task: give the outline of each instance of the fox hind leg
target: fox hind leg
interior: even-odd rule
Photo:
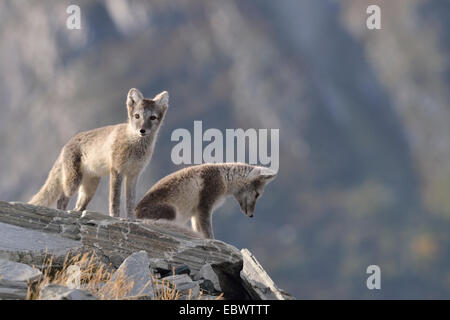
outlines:
[[[74,210],[77,211],[82,211],[86,210],[87,206],[92,199],[98,187],[100,181],[100,177],[88,177],[84,176],[82,180],[80,188],[79,187],[78,199]]]
[[[57,209],[64,210],[66,210],[67,207],[69,202],[70,198],[66,197],[63,193],[58,200],[57,203]]]
[[[193,216],[191,219],[192,227],[194,231],[199,232],[206,238],[213,239],[214,239],[214,235],[212,227],[211,212],[211,211],[205,208],[200,208],[198,211],[197,215]]]
[[[82,181],[81,162],[81,155],[77,151],[72,150],[69,146],[69,148],[63,150],[62,159],[62,184],[64,196],[65,197],[70,199],[78,190]]]

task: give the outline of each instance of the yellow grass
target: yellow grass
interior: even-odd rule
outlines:
[[[65,285],[70,278],[71,274],[71,269],[75,269],[81,273],[79,286],[102,300],[111,300],[130,299],[129,295],[134,283],[122,274],[118,274],[112,282],[111,279],[115,270],[100,263],[93,252],[75,255],[71,257],[70,251],[66,256],[62,267],[55,271],[53,264],[53,256],[47,256],[44,260],[41,277],[35,282],[28,285],[28,290],[27,299],[31,300],[38,299],[40,290],[47,284],[54,284]],[[179,299],[181,295],[177,288],[167,280],[163,279],[158,279],[151,275],[151,281],[140,291],[142,292],[148,285],[153,285],[154,291],[155,300],[175,300]],[[192,289],[187,296],[190,301],[193,298],[197,300],[201,300],[203,295],[201,291],[197,297],[192,297]],[[216,298],[221,300],[224,294],[222,294]]]

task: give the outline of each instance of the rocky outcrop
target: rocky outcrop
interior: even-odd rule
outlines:
[[[218,240],[202,239],[190,231],[177,226],[154,224],[139,221],[133,222],[110,217],[96,212],[70,212],[18,203],[0,202],[0,258],[6,261],[43,267],[45,257],[52,255],[54,267],[62,266],[64,259],[69,251],[73,253],[94,252],[99,260],[130,277],[134,284],[129,296],[143,295],[149,298],[154,298],[152,285],[145,287],[152,274],[161,279],[166,279],[177,287],[183,295],[202,292],[213,296],[223,292],[225,298],[234,299],[283,299],[287,297],[278,293],[270,279],[259,264],[254,267],[256,260],[245,258],[237,248]],[[78,289],[77,271],[75,266],[70,272],[66,283],[68,290]],[[272,295],[264,295],[260,286],[267,286]],[[22,293],[10,298],[25,298]],[[265,274],[260,278],[256,277],[258,272]],[[65,291],[60,288],[51,291]],[[251,289],[255,283],[259,287]],[[244,265],[249,261],[249,266]]]
[[[248,249],[243,249],[241,250],[244,261],[244,266],[241,272],[241,276],[248,291],[253,299],[268,300],[291,300],[293,297],[277,287],[267,273]]]

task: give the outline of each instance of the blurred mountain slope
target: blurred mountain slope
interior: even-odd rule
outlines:
[[[450,295],[449,250],[450,185],[449,62],[450,37],[447,32],[450,12],[445,0],[414,0],[376,1],[382,9],[382,30],[370,31],[365,27],[366,7],[374,1],[317,1],[311,0],[255,1],[80,1],[83,29],[70,31],[65,27],[66,9],[70,1],[47,1],[37,3],[30,1],[0,1],[0,74],[1,116],[0,199],[27,201],[40,187],[64,143],[77,132],[126,120],[125,95],[131,87],[140,88],[147,97],[168,89],[171,103],[151,164],[143,173],[138,188],[138,198],[158,179],[179,168],[172,164],[170,133],[177,128],[193,129],[193,120],[203,120],[203,128],[280,128],[280,173],[257,205],[256,218],[251,220],[240,214],[238,205],[231,200],[213,217],[216,237],[239,247],[250,247],[277,283],[299,298],[444,298]],[[367,291],[365,269],[372,263],[382,268],[382,291]],[[107,213],[108,179],[104,179],[89,208]]]

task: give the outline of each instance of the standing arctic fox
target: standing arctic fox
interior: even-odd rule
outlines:
[[[96,191],[101,177],[110,175],[110,187],[109,214],[116,217],[120,216],[120,199],[122,180],[126,179],[126,207],[128,219],[134,219],[135,191],[137,180],[141,171],[151,159],[157,135],[168,107],[169,94],[165,91],[150,99],[144,98],[139,90],[132,88],[128,93],[126,103],[128,114],[128,122],[99,128],[77,134],[65,145],[49,174],[45,183],[38,193],[31,199],[30,204],[49,206],[57,200],[57,208],[65,210],[71,197],[79,190],[78,199],[74,210],[79,211],[85,210]]]
[[[238,202],[242,211],[249,217],[253,217],[256,201],[262,194],[266,185],[276,177],[276,172],[268,168],[239,163],[222,163],[218,164],[206,164],[189,167],[170,174],[155,184],[146,194],[136,207],[136,217],[142,219],[162,219],[169,220],[184,226],[190,219],[194,230],[201,233],[205,238],[214,238],[211,217],[214,210],[221,205],[227,196],[233,195]]]

